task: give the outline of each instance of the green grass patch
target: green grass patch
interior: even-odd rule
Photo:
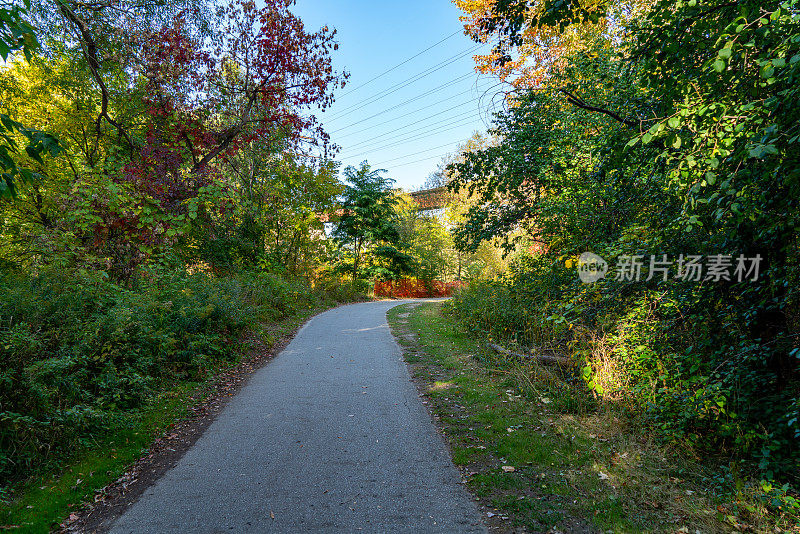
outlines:
[[[70,511],[81,503],[93,500],[96,491],[120,477],[129,465],[145,453],[152,441],[174,422],[187,415],[187,406],[192,396],[202,384],[181,384],[168,394],[163,394],[146,410],[138,417],[127,425],[114,430],[93,447],[83,451],[67,461],[58,473],[30,480],[16,488],[16,498],[11,503],[0,508],[0,520],[4,525],[15,526],[14,532],[47,533],[63,521]]]
[[[442,302],[400,306],[389,311],[389,322],[404,346],[418,387],[425,393],[450,445],[453,461],[468,481],[468,486],[484,508],[488,523],[499,528],[522,526],[533,531],[546,531],[554,526],[563,532],[693,532],[791,531],[790,521],[764,523],[753,514],[751,525],[725,512],[738,505],[709,490],[709,469],[677,451],[664,449],[652,442],[646,432],[620,410],[600,402],[566,371],[544,368],[530,362],[522,363],[486,350],[457,321],[442,310]],[[754,497],[741,494],[741,499],[759,507]],[[416,342],[399,335],[414,333]],[[403,312],[411,312],[407,318],[398,317]]]

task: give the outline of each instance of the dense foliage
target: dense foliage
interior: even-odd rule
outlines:
[[[529,2],[488,2],[469,19],[475,38],[501,37],[494,64],[506,77],[515,46],[543,46],[533,40],[545,30],[562,32],[557,60],[513,91],[507,110],[495,118],[496,145],[465,153],[464,160],[450,166],[453,190],[473,190],[479,197],[455,233],[458,245],[469,251],[488,239],[503,238],[516,254],[510,274],[501,281],[474,285],[455,300],[455,312],[476,330],[529,347],[546,346],[573,354],[585,379],[598,395],[621,402],[644,414],[660,435],[697,451],[727,458],[725,469],[736,474],[742,461],[761,478],[797,484],[800,471],[800,378],[797,205],[800,198],[799,124],[800,20],[797,2],[701,2],[680,0],[637,5],[636,16],[622,17],[602,1],[586,12],[567,2],[542,3],[542,9],[525,7]],[[606,278],[582,284],[574,268],[586,250],[600,255],[611,264]],[[691,255],[703,257],[701,276],[687,275]],[[636,280],[624,262],[641,262],[641,278]]]
[[[258,329],[259,324],[277,321],[327,303],[332,296],[299,281],[289,282],[278,276],[266,273],[217,278],[205,274],[179,275],[173,270],[159,272],[155,270],[140,278],[135,288],[123,288],[92,272],[76,275],[47,271],[34,278],[18,275],[5,275],[0,282],[4,297],[0,305],[0,315],[4,320],[0,337],[0,483],[39,473],[69,452],[91,444],[106,431],[130,423],[157,393],[181,381],[202,382],[222,363],[238,357],[239,339],[245,329]]]
[[[240,338],[271,323],[299,317],[314,308],[364,297],[374,280],[417,275],[428,290],[443,275],[445,262],[436,246],[450,237],[436,220],[418,221],[416,208],[390,187],[393,182],[367,165],[345,169],[340,182],[336,152],[313,112],[326,109],[348,76],[332,67],[336,31],[326,27],[310,32],[292,10],[293,0],[249,1],[74,0],[0,1],[0,83],[0,353],[0,501],[33,474],[43,474],[110,431],[133,425],[161,395],[210,378],[214,371],[240,356]]]
[[[358,296],[321,274],[334,246],[326,241],[319,215],[335,207],[342,188],[334,161],[305,158],[308,145],[326,146],[327,137],[315,121],[311,108],[326,108],[347,76],[333,71],[330,54],[336,47],[333,30],[307,31],[285,0],[262,3],[235,0],[224,6],[209,2],[112,1],[92,3],[63,0],[32,3],[27,0],[0,5],[0,56],[8,60],[0,71],[0,339],[0,489],[45,469],[109,431],[134,421],[157,395],[184,382],[201,382],[224,363],[239,356],[239,339],[244,333],[330,303]]]

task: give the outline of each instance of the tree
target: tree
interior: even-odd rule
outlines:
[[[398,242],[400,236],[396,225],[395,214],[396,199],[392,191],[391,184],[395,181],[382,175],[385,169],[372,169],[365,160],[359,167],[348,166],[343,173],[347,183],[345,190],[342,196],[341,209],[343,214],[337,223],[333,235],[342,244],[352,249],[353,259],[351,274],[354,282],[357,278],[363,254],[369,249],[372,254],[384,259],[396,270],[406,270],[408,266],[408,257],[400,252],[395,246]]]
[[[797,414],[797,319],[800,306],[797,245],[800,186],[798,86],[800,71],[800,20],[797,2],[714,1],[704,2],[662,0],[645,7],[637,17],[623,20],[619,33],[588,34],[570,53],[554,50],[559,58],[536,83],[513,93],[508,111],[497,115],[493,131],[501,141],[495,146],[468,153],[449,167],[454,189],[480,192],[457,231],[457,242],[468,249],[495,238],[507,239],[521,230],[544,245],[544,254],[515,263],[508,290],[528,311],[543,303],[548,307],[533,330],[525,318],[526,331],[558,331],[565,323],[615,338],[613,352],[633,393],[647,404],[657,427],[666,435],[709,450],[731,447],[750,457],[765,478],[780,475],[796,482],[799,460],[791,445],[800,435]],[[625,256],[699,254],[762,259],[759,279],[692,282],[679,277],[650,279],[637,286],[613,278],[588,286],[564,269],[583,251],[592,251],[611,261]],[[568,38],[571,26],[607,16],[609,3],[585,4],[558,1],[541,11],[524,1],[486,2],[487,10],[477,21],[482,35],[494,35],[511,51],[546,28],[558,28],[559,39]],[[573,331],[559,331],[552,341],[592,345]],[[650,386],[657,381],[664,385],[656,392]],[[500,66],[512,58],[497,57]]]
[[[43,31],[44,55],[34,56],[27,67],[15,59],[3,72],[3,104],[32,116],[34,129],[58,125],[66,155],[63,165],[44,165],[25,154],[36,166],[40,183],[26,186],[16,207],[8,205],[9,216],[21,223],[9,232],[17,248],[36,245],[37,250],[67,249],[88,261],[102,263],[117,279],[129,279],[139,264],[154,255],[191,245],[199,228],[212,228],[210,222],[230,215],[231,192],[236,189],[226,177],[226,162],[257,141],[277,161],[286,153],[302,153],[305,146],[328,142],[310,110],[315,107],[325,108],[332,100],[332,91],[347,77],[332,70],[330,54],[336,47],[333,31],[326,28],[310,33],[290,10],[291,0],[273,0],[260,7],[253,2],[234,0],[216,14],[211,2],[163,2],[159,0],[84,2],[68,0],[48,0],[31,8]],[[53,149],[45,138],[37,138],[42,149]],[[221,203],[205,202],[212,190]],[[46,257],[31,251],[17,257]],[[184,238],[194,224],[193,239]]]
[[[467,33],[476,41],[485,43],[492,40],[497,42],[489,53],[475,56],[477,71],[487,74],[494,74],[517,89],[538,88],[550,77],[551,73],[563,67],[573,55],[586,53],[587,44],[597,39],[620,40],[628,29],[627,23],[641,16],[655,0],[627,0],[619,2],[556,2],[517,0],[455,0],[455,4],[465,13],[461,18]]]
[[[290,155],[272,153],[267,143],[252,142],[227,161],[226,178],[236,197],[233,213],[223,225],[215,224],[207,230],[219,235],[212,239],[203,239],[202,231],[198,236],[199,247],[204,248],[230,263],[234,261],[231,254],[238,257],[238,261],[250,266],[260,265],[272,269],[284,269],[290,273],[313,278],[315,270],[327,258],[323,225],[318,215],[335,211],[343,188],[338,179],[338,164],[331,161],[319,161],[305,162]]]

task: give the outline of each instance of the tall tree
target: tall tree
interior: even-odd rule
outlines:
[[[366,249],[374,245],[384,245],[377,252],[390,260],[399,258],[397,250],[391,245],[397,243],[399,236],[394,213],[396,202],[392,189],[393,180],[383,175],[385,169],[372,169],[365,160],[359,167],[349,166],[342,172],[347,183],[342,199],[341,206],[343,214],[336,225],[333,235],[341,243],[352,248],[353,260],[351,271],[353,282],[357,279],[362,257]]]
[[[37,109],[32,115],[43,125],[59,123],[67,155],[64,165],[47,168],[38,163],[41,180],[24,191],[22,206],[37,217],[23,216],[26,226],[46,221],[39,232],[71,237],[120,278],[128,278],[139,263],[155,252],[176,248],[191,222],[210,222],[214,211],[222,212],[226,203],[201,202],[205,209],[189,211],[196,199],[214,190],[226,195],[225,162],[254,141],[269,145],[270,153],[301,152],[310,144],[327,144],[327,137],[313,116],[313,108],[326,108],[346,76],[332,70],[330,54],[336,47],[333,30],[307,31],[301,20],[290,12],[291,0],[271,0],[258,7],[254,1],[234,0],[216,12],[211,2],[162,2],[158,0],[106,0],[99,2],[47,0],[33,7],[46,52],[27,68],[17,64],[4,72],[4,105],[14,101],[18,109]],[[35,240],[13,237],[18,244]]]

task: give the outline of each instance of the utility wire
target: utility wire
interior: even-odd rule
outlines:
[[[447,109],[441,112],[430,115],[416,123],[413,123],[402,126],[390,132],[387,132],[356,144],[356,146],[366,143],[370,143],[378,138],[397,133],[398,131],[417,126],[422,122],[424,122],[429,119],[466,104],[465,102],[461,104]],[[381,127],[396,121],[407,119],[410,114],[408,113],[386,120],[381,123]],[[336,136],[339,141],[345,138],[362,133],[362,130],[357,130],[352,132]],[[492,88],[498,85],[497,83],[484,91],[484,94],[479,97],[478,102],[480,102],[483,98]],[[416,110],[413,113],[431,106],[426,106]],[[455,116],[443,119],[444,121],[457,117]],[[352,146],[348,148],[353,148]]]
[[[426,117],[415,123],[411,123],[398,127],[391,131],[378,135],[366,140],[353,145],[348,146],[348,149],[354,149],[362,145],[371,143],[376,141],[380,138],[396,135],[401,131],[414,128],[418,129],[435,127],[443,124],[449,121],[470,115],[476,112],[473,110],[469,110],[425,124],[428,120],[439,114]],[[387,124],[406,117],[397,117],[382,124]],[[356,132],[338,137],[339,139],[351,136],[361,132]],[[480,114],[484,113],[481,110]],[[385,140],[380,141],[384,142]]]
[[[440,159],[451,153],[449,152],[441,154],[435,156],[431,156],[420,159],[413,161],[395,165],[391,165],[392,169],[403,167],[414,164],[419,163],[433,159]]]
[[[396,105],[381,111],[370,116],[329,132],[331,134],[337,133],[368,121],[374,118],[413,102],[419,99],[434,93],[450,86],[456,84],[473,75],[473,73],[468,73],[455,79],[400,103]],[[465,103],[454,106],[457,107],[464,105]]]
[[[466,126],[479,114],[460,120],[453,126],[437,129],[421,134],[417,132],[412,132],[412,136],[401,140],[395,140],[386,145],[375,147],[362,147],[364,151],[356,154],[340,156],[340,159],[348,159],[402,145],[411,142],[416,141]]]
[[[453,145],[455,143],[451,142],[442,145],[421,151],[409,154],[399,157],[386,160],[374,166],[376,167],[383,167],[387,163],[403,159],[421,154]],[[466,140],[457,142],[459,144],[466,142]]]
[[[471,114],[467,119],[470,120],[483,114],[482,110],[474,111],[470,110],[465,113],[458,114],[423,126],[422,123],[435,115],[424,118],[419,121],[379,135],[363,141],[348,146],[347,150],[351,152],[358,150],[362,150],[380,144],[388,142],[394,142],[393,138],[399,138],[408,136],[409,134],[414,135],[430,130],[436,127],[442,128],[450,125],[452,120],[466,115]],[[417,112],[438,105],[459,95],[454,96],[423,107],[409,113],[405,116],[392,119],[386,122],[391,122],[400,118],[404,118]],[[415,131],[411,132],[399,133],[403,130],[406,130],[412,127],[418,127]],[[473,102],[479,102],[479,100],[472,100],[461,104],[457,107]],[[391,139],[381,139],[389,136]],[[353,134],[349,134],[341,137],[346,137]]]
[[[418,53],[376,76],[354,88],[351,89],[340,96],[344,97],[360,89],[402,66],[446,41],[458,34],[464,31],[460,29],[444,38]]]
[[[441,112],[426,117],[415,123],[410,123],[375,137],[359,143],[360,144],[371,142],[379,137],[396,134],[398,132],[407,129],[419,126],[426,121],[443,113]],[[474,112],[471,110],[445,118],[440,119],[432,124],[425,125],[427,127]],[[381,125],[386,125],[399,120],[406,119],[406,116],[400,116],[384,121]],[[361,130],[338,136],[339,141],[340,140],[363,132]],[[457,107],[463,106],[465,102],[456,106]],[[454,109],[450,107],[447,111]]]
[[[401,116],[397,117],[384,122],[390,122],[402,118],[407,118],[419,112],[426,110],[430,108],[439,106],[444,103],[459,97],[466,95],[470,95],[475,91],[479,91],[484,89],[488,86],[478,87],[472,88],[464,92],[455,94],[440,100],[436,101],[424,106],[405,113]],[[462,103],[463,104],[471,102],[480,102],[480,97],[476,99],[473,97],[472,99]],[[356,144],[356,145],[374,141],[375,137],[371,139]],[[386,112],[391,110],[390,107]],[[345,137],[344,135],[339,137]]]
[[[479,44],[470,49],[450,57],[442,62],[392,86],[372,96],[355,103],[338,112],[326,120],[331,121],[339,120],[353,109],[359,108],[373,103],[384,98],[413,83],[420,80],[441,69],[453,63],[459,59],[475,51],[483,45]]]

